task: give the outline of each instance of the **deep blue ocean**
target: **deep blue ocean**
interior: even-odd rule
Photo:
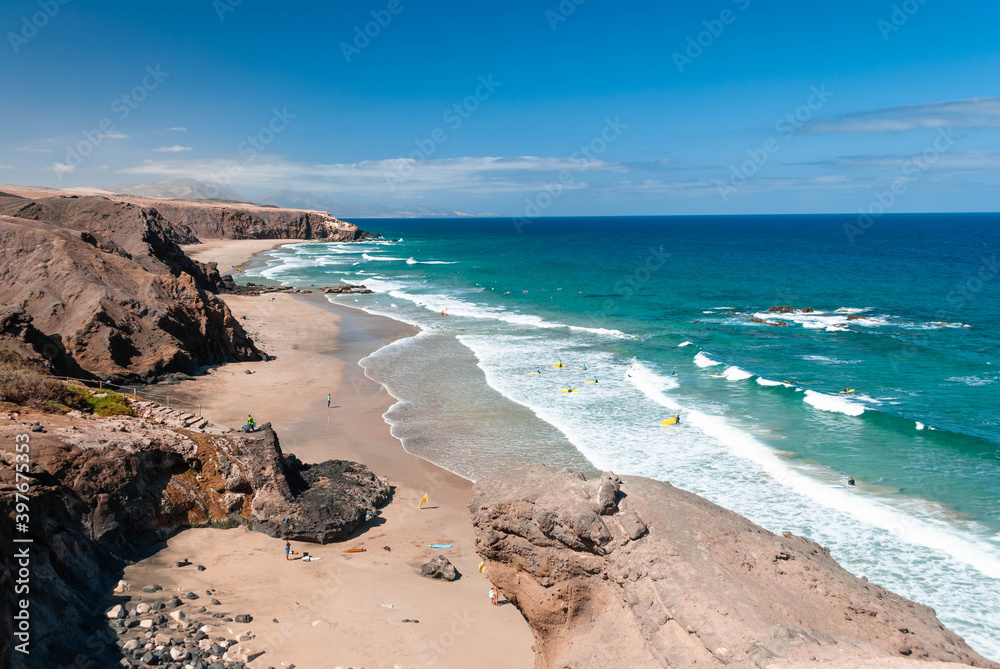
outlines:
[[[358,220],[362,228],[395,240],[348,244],[295,243],[267,254],[267,263],[247,275],[297,286],[363,283],[376,294],[331,297],[332,301],[418,325],[422,332],[376,352],[361,364],[399,400],[385,416],[406,449],[472,480],[495,468],[533,462],[663,479],[705,497],[773,531],[792,531],[825,545],[848,570],[936,609],[941,619],[985,655],[1000,661],[1000,274],[1000,215],[885,215],[859,234],[853,216],[762,216],[611,218],[541,218],[525,224],[506,219]],[[797,309],[792,314],[768,312],[782,304]],[[661,420],[680,415],[680,424],[663,428]]]

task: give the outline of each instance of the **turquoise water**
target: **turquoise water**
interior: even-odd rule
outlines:
[[[267,265],[251,273],[290,285],[364,283],[377,294],[337,296],[334,301],[419,325],[421,335],[392,344],[362,362],[366,370],[400,400],[385,416],[407,449],[473,480],[498,467],[537,461],[592,471],[607,470],[667,480],[746,516],[773,531],[793,531],[827,546],[847,569],[936,609],[941,619],[987,656],[1000,660],[1000,326],[1000,277],[995,259],[1000,241],[996,215],[899,215],[884,217],[852,240],[843,227],[856,221],[844,216],[603,218],[540,219],[520,227],[509,219],[357,221],[362,227],[402,241],[351,245],[297,244],[269,253]],[[772,304],[814,309],[811,313],[768,314]],[[661,419],[680,414],[679,426],[660,427]],[[848,475],[858,480],[857,488],[841,488]]]

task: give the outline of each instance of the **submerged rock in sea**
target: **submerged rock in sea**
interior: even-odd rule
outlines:
[[[940,623],[932,610],[854,576],[839,566],[825,548],[795,535],[776,536],[738,515],[661,481],[605,474],[598,480],[587,480],[581,475],[540,465],[497,472],[476,483],[469,506],[477,534],[476,545],[490,579],[527,619],[536,638],[536,669],[658,668],[703,666],[788,667],[822,663],[827,667],[901,667],[929,660],[996,668]],[[610,488],[615,491],[613,505],[607,501]]]

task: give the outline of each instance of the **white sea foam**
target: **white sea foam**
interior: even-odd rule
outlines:
[[[730,381],[739,381],[751,378],[753,374],[744,370],[737,366],[730,366],[721,373],[723,377]]]
[[[850,416],[859,416],[863,414],[866,409],[863,405],[850,401],[838,396],[829,395],[810,390],[806,390],[804,400],[808,404],[820,410],[830,412],[841,413]]]
[[[405,260],[404,258],[384,256],[373,256],[367,253],[363,253],[362,256],[363,259],[371,261],[401,261]]]
[[[915,426],[916,430],[924,430],[926,426],[925,425],[925,424],[919,421],[915,421]]]
[[[766,387],[782,386],[787,387],[792,387],[791,384],[766,379],[762,377],[757,377],[756,382],[760,385]]]
[[[688,341],[681,342],[683,343],[678,344],[678,347],[683,347],[693,345],[692,342]]]
[[[619,330],[570,325],[546,320],[540,316],[511,311],[504,308],[470,301],[454,296],[439,294],[414,294],[402,289],[407,287],[399,282],[375,280],[366,280],[366,286],[375,292],[386,293],[392,297],[409,301],[429,311],[453,317],[460,317],[484,320],[496,320],[514,325],[547,329],[557,329],[564,328],[569,330],[622,339],[637,339],[635,337]]]
[[[828,364],[853,364],[854,361],[841,360],[821,355],[805,355],[800,358],[809,361],[820,362]]]
[[[731,452],[760,466],[779,484],[826,507],[848,514],[861,523],[888,531],[904,542],[921,546],[946,554],[992,578],[1000,578],[1000,561],[992,548],[964,538],[947,525],[929,518],[925,520],[902,511],[881,500],[848,494],[843,491],[831,489],[822,483],[790,466],[772,450],[745,432],[729,424],[724,417],[708,415],[690,408],[682,412],[684,424],[695,426],[727,447]],[[645,367],[640,365],[631,375],[630,381],[650,399],[672,411],[684,409],[679,403],[663,393],[661,389],[663,379]]]
[[[953,382],[962,383],[966,385],[974,387],[989,385],[996,383],[997,379],[993,378],[976,376],[965,376],[961,377],[950,377],[946,380]]]
[[[710,358],[703,352],[699,352],[694,357],[693,361],[698,367],[705,368],[715,366],[722,364],[721,362],[718,362]]]

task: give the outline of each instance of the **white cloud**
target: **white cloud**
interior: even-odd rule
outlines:
[[[44,168],[48,171],[51,171],[57,174],[61,174],[74,172],[77,168],[75,166],[56,162],[49,167]]]
[[[918,160],[937,171],[957,171],[993,173],[1000,167],[1000,151],[952,151],[950,152],[935,152],[924,158],[922,154],[910,155],[871,155],[845,156],[834,161],[836,166],[859,170],[890,170],[899,171]]]
[[[152,150],[159,152],[170,152],[174,153],[179,152],[192,151],[192,147],[183,146],[179,145],[172,145],[174,146],[163,147],[159,147]]]
[[[14,169],[14,166],[10,165],[0,165],[0,169]]]
[[[128,139],[131,137],[121,132],[114,131],[102,134],[101,137],[109,139]]]
[[[805,128],[805,132],[814,134],[845,133],[858,134],[880,132],[899,132],[918,129],[934,129],[950,127],[991,128],[1000,128],[1000,97],[985,97],[952,101],[903,106],[871,111],[847,114],[817,120]]]
[[[34,148],[29,146],[20,147],[15,149],[17,151],[23,152],[46,153],[50,153],[54,150],[50,149]]]
[[[167,128],[167,131],[188,132],[186,127],[175,127],[177,126],[173,127]]]
[[[467,193],[491,193],[537,191],[559,180],[559,176],[584,172],[624,172],[628,170],[618,164],[594,159],[523,157],[466,157],[450,159],[420,160],[404,158],[341,164],[317,164],[293,162],[278,158],[193,160],[146,161],[140,165],[119,171],[124,174],[166,177],[187,177],[229,185],[274,188],[277,184],[288,188],[346,193],[360,196],[403,195],[411,197],[434,191],[457,191]],[[587,188],[574,178],[568,188]]]

